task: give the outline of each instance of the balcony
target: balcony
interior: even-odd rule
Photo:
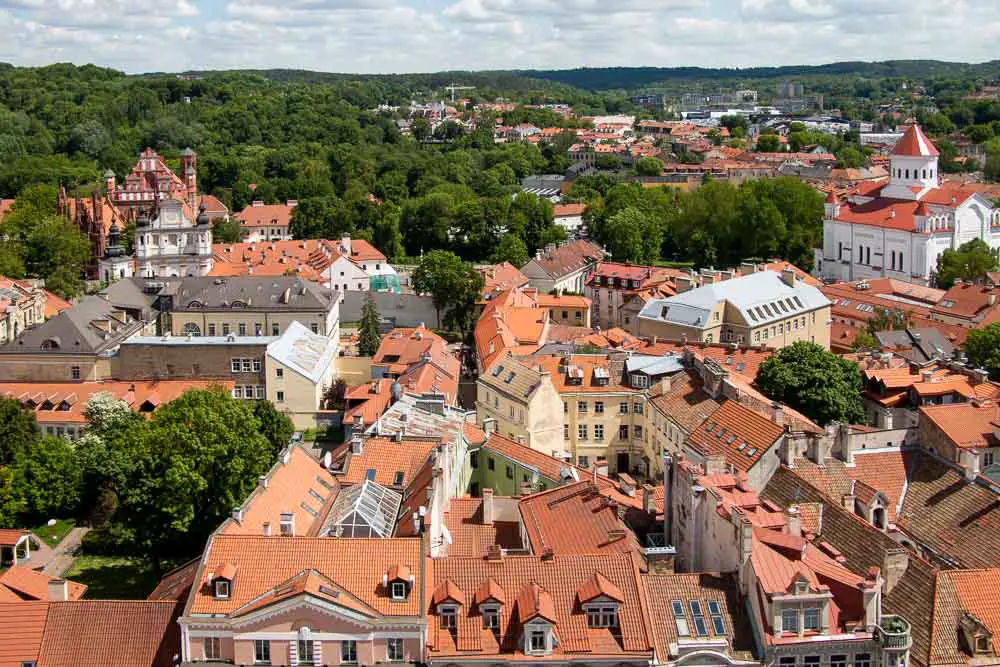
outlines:
[[[877,627],[877,634],[884,650],[903,651],[907,650],[911,647],[910,628],[909,623],[901,617],[893,615],[884,615],[880,623]]]

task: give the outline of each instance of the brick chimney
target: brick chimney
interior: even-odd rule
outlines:
[[[781,278],[784,283],[788,286],[794,288],[796,279],[795,275],[795,271],[789,268],[784,268],[781,273]]]

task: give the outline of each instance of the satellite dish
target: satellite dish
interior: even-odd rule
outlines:
[[[332,451],[326,451],[323,456],[322,461],[323,467],[326,469],[330,469],[332,465]]]

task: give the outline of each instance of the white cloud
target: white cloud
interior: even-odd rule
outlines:
[[[737,0],[373,0],[0,0],[0,60],[21,64],[42,64],[60,60],[95,63],[132,71],[237,68],[295,67],[329,71],[385,72],[632,65],[667,66],[742,66],[917,58],[981,61],[993,58],[1000,25],[1000,7],[995,0]]]

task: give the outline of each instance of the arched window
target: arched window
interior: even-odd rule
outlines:
[[[886,530],[886,510],[882,507],[877,507],[873,509],[872,518],[872,522],[875,527],[881,530]]]
[[[197,324],[193,323],[186,323],[183,328],[183,334],[187,336],[201,336],[201,329]]]
[[[909,179],[910,177],[910,171],[911,170],[907,169],[905,171],[905,179]]]
[[[866,259],[865,263],[869,265],[871,264],[871,256],[870,247],[866,248]]]

